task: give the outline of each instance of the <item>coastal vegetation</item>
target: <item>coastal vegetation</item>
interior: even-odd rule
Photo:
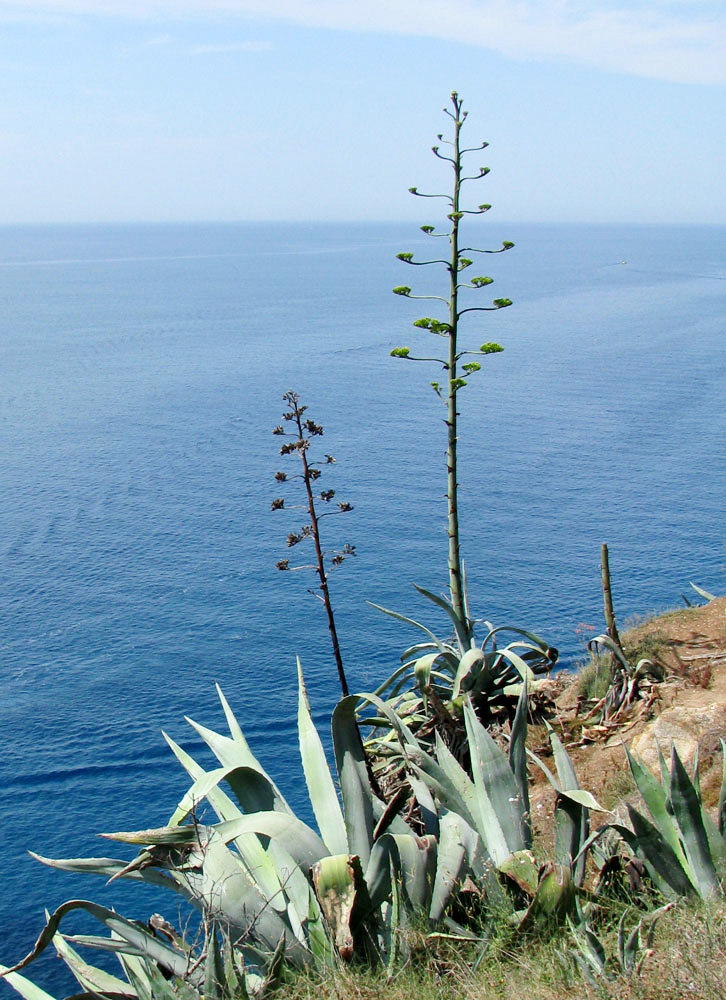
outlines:
[[[349,694],[328,587],[329,571],[355,552],[350,544],[328,556],[321,542],[320,518],[352,509],[316,484],[326,463],[311,455],[311,442],[323,434],[293,391],[285,395],[281,454],[299,458],[300,474],[277,473],[278,484],[300,478],[306,523],[288,536],[288,547],[312,543],[316,556],[311,566],[278,562],[280,570],[312,568],[327,616],[342,696],[331,716],[333,768],[316,727],[300,660],[297,665],[299,751],[309,804],[302,814],[294,810],[249,744],[232,706],[218,687],[225,733],[187,719],[212,766],[165,735],[170,750],[189,778],[188,788],[160,828],[103,833],[103,838],[136,850],[132,857],[36,858],[54,869],[154,885],[197,916],[178,925],[155,913],[144,925],[89,900],[72,899],[51,912],[31,954],[0,972],[25,1000],[51,1000],[25,973],[39,955],[53,947],[76,977],[82,997],[140,1000],[228,1000],[274,992],[288,998],[348,996],[493,997],[512,991],[535,997],[636,997],[723,996],[724,868],[726,861],[726,745],[720,740],[720,779],[715,797],[702,783],[698,752],[687,767],[677,746],[659,747],[653,769],[631,748],[622,750],[630,778],[611,802],[603,782],[590,789],[578,766],[578,748],[606,740],[653,708],[652,688],[667,678],[654,645],[637,651],[615,630],[609,576],[604,591],[608,632],[589,640],[594,659],[569,724],[549,675],[558,650],[525,627],[492,625],[471,615],[459,535],[459,399],[468,382],[501,347],[489,340],[472,352],[460,348],[460,320],[466,313],[495,312],[512,304],[502,297],[483,307],[462,301],[492,284],[491,277],[459,278],[474,262],[466,255],[498,252],[460,245],[462,223],[489,210],[485,203],[468,209],[461,199],[462,184],[486,177],[486,166],[466,176],[462,158],[487,146],[461,147],[460,133],[467,117],[457,93],[451,96],[452,138],[440,137],[433,154],[453,167],[452,194],[416,196],[446,199],[446,230],[424,225],[425,236],[448,241],[448,254],[430,261],[399,253],[407,266],[441,265],[447,273],[448,295],[415,295],[407,285],[393,289],[400,296],[438,301],[446,318],[422,317],[413,325],[444,341],[443,358],[395,347],[393,357],[438,364],[443,374],[430,385],[445,407],[448,595],[418,586],[417,591],[449,619],[451,634],[444,636],[400,612],[379,609],[420,636],[402,652],[400,665],[374,690]],[[121,966],[115,973],[82,957],[88,950],[115,955]],[[77,915],[90,919],[96,931],[70,932],[69,926]],[[272,510],[289,509],[287,498],[277,497]]]

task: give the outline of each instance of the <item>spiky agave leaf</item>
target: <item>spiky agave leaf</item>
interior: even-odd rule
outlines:
[[[310,800],[319,829],[329,853],[333,855],[347,854],[349,847],[345,822],[338,797],[319,735],[313,722],[299,657],[297,661],[299,690],[298,715],[298,727],[301,758]]]

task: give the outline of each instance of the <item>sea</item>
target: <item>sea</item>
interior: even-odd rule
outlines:
[[[86,225],[0,227],[0,733],[0,873],[0,963],[13,964],[31,948],[49,910],[69,898],[91,898],[144,921],[155,910],[174,921],[178,904],[154,890],[51,870],[30,857],[132,856],[96,834],[164,825],[188,783],[162,738],[162,729],[206,762],[186,715],[214,729],[225,726],[214,683],[220,684],[256,753],[302,816],[309,816],[296,738],[296,655],[303,664],[316,722],[326,738],[338,688],[324,614],[311,572],[279,573],[278,560],[310,562],[308,542],[289,551],[285,538],[305,522],[303,510],[270,510],[284,490],[287,508],[302,502],[300,481],[277,484],[275,472],[295,473],[294,457],[279,455],[283,395],[293,389],[325,432],[310,450],[333,455],[319,482],[354,510],[322,522],[323,544],[330,553],[349,543],[356,553],[331,575],[330,587],[351,689],[372,690],[390,674],[419,633],[372,608],[370,601],[410,616],[445,636],[448,624],[412,585],[443,593],[447,583],[444,408],[429,384],[441,376],[440,364],[393,359],[390,349],[406,345],[419,357],[439,357],[443,341],[411,325],[418,316],[440,316],[441,303],[395,298],[391,287],[408,284],[416,295],[446,295],[442,266],[410,267],[395,258],[402,251],[425,261],[439,247],[411,223]],[[533,630],[558,649],[563,670],[583,656],[585,638],[604,628],[599,567],[601,542],[609,544],[614,601],[619,624],[699,599],[689,583],[724,594],[726,441],[726,226],[506,224],[486,217],[465,234],[472,247],[495,249],[511,239],[515,249],[478,258],[468,274],[492,276],[494,285],[465,295],[471,308],[507,296],[512,308],[463,315],[460,345],[502,344],[460,393],[459,461],[461,529],[472,613],[483,621]],[[56,996],[75,991],[60,961],[49,957],[27,973]]]

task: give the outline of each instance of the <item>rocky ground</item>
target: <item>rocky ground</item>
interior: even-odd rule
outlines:
[[[637,625],[621,637],[630,662],[634,664],[643,656],[653,661],[663,680],[643,680],[636,698],[619,713],[603,720],[599,698],[583,698],[584,685],[579,675],[559,681],[552,692],[554,707],[550,720],[574,761],[581,787],[590,790],[605,809],[616,810],[634,790],[622,745],[628,746],[649,766],[658,772],[658,745],[668,757],[672,743],[690,770],[697,757],[704,801],[712,808],[718,801],[722,772],[721,739],[726,740],[726,598],[719,598],[702,607],[674,611]],[[531,795],[533,821],[546,840],[551,829],[554,794],[545,780],[536,776]],[[530,735],[531,748],[546,759],[548,738],[544,726],[533,726]],[[612,817],[603,813],[600,822]]]

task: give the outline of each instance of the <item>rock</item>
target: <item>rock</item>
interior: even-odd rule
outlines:
[[[701,745],[701,752],[713,753],[713,749],[720,737],[726,739],[726,706],[722,702],[706,706],[675,706],[667,709],[657,718],[646,726],[642,733],[633,740],[632,749],[652,771],[659,774],[658,744],[668,760],[672,743],[677,751],[684,765],[688,768],[693,762],[697,746]]]

